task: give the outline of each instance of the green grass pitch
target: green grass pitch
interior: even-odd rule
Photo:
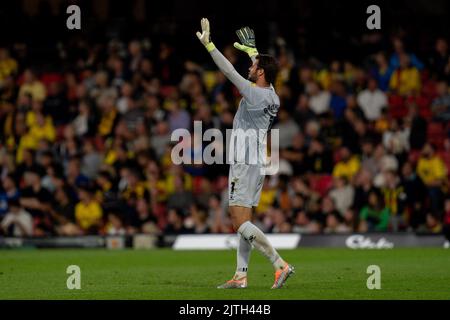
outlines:
[[[296,273],[281,290],[270,290],[273,280],[272,266],[257,252],[252,252],[249,270],[249,288],[242,290],[220,290],[215,288],[234,274],[236,251],[175,251],[167,249],[149,250],[125,250],[117,251],[100,249],[92,250],[65,249],[39,250],[28,249],[0,251],[0,300],[11,299],[270,299],[450,299],[450,254],[448,250],[437,248],[376,250],[326,249],[307,249],[279,251],[283,257],[296,267]],[[78,265],[81,270],[81,290],[69,290],[66,286],[66,268],[70,265]],[[367,290],[366,282],[369,276],[366,272],[368,265],[378,265],[381,269],[381,290]]]

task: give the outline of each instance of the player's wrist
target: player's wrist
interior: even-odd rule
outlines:
[[[253,48],[249,47],[247,51],[248,56],[251,58],[252,58],[258,55],[259,54],[257,49],[255,48]]]
[[[210,52],[214,50],[216,48],[213,42],[207,42],[209,43],[205,44],[205,48],[206,48],[208,52]]]

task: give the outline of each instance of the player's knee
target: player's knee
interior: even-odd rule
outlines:
[[[239,227],[245,222],[240,219],[232,219],[232,224],[235,231],[236,231],[240,228]]]
[[[248,216],[250,215],[234,212],[232,211],[234,210],[230,210],[230,216],[231,220],[234,230],[236,230],[237,231],[241,225],[247,221],[250,221],[251,216]]]

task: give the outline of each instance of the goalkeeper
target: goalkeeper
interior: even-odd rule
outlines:
[[[247,288],[247,272],[252,246],[262,253],[273,265],[275,272],[275,280],[272,288],[281,288],[289,276],[294,272],[294,268],[282,259],[261,230],[251,222],[252,214],[252,209],[258,205],[264,180],[262,155],[265,155],[265,139],[259,134],[251,135],[257,148],[251,148],[240,138],[234,150],[233,161],[230,166],[229,179],[229,208],[231,220],[234,228],[238,232],[237,267],[234,277],[217,288]],[[272,85],[275,80],[277,69],[277,63],[273,56],[257,53],[253,31],[248,26],[236,31],[241,43],[234,43],[234,47],[248,54],[252,61],[247,80],[240,75],[210,40],[210,27],[208,19],[204,18],[201,21],[202,32],[197,32],[197,37],[206,48],[217,66],[223,73],[237,88],[243,97],[240,102],[233,123],[233,135],[237,132],[262,132],[267,133],[278,111],[280,104],[279,98]],[[255,159],[259,159],[256,164],[252,164],[248,159]],[[238,143],[241,139],[244,143]]]

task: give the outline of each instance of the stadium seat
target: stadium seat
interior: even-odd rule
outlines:
[[[440,123],[435,122],[431,122],[428,124],[427,133],[428,141],[432,143],[438,150],[442,150],[444,144],[445,136],[446,138],[446,133],[442,124]]]
[[[40,79],[45,86],[48,87],[50,83],[56,82],[61,83],[62,83],[64,79],[62,75],[59,73],[55,73],[47,72],[49,73],[44,73]]]
[[[395,95],[391,95],[388,99],[389,106],[388,111],[389,111],[389,115],[393,118],[398,119],[402,118],[406,116],[408,112],[408,110],[405,105],[405,101],[404,101],[403,97]]]
[[[418,96],[411,96],[406,99],[406,105],[412,105],[414,104],[418,106],[420,116],[427,120],[430,120],[432,116],[431,110],[430,105],[431,107],[431,101],[429,97],[424,95],[420,95]]]
[[[319,193],[322,197],[326,195],[331,188],[332,186],[333,181],[333,177],[330,175],[311,175],[309,178],[309,182],[312,190]]]
[[[420,150],[412,150],[409,152],[408,159],[413,165],[416,165],[418,160],[420,156]]]
[[[443,160],[446,166],[447,170],[448,177],[450,178],[450,152],[442,150],[438,152],[438,156]]]
[[[426,80],[423,84],[422,90],[422,94],[427,97],[432,101],[436,96],[437,95],[436,88],[436,82],[433,80]]]

